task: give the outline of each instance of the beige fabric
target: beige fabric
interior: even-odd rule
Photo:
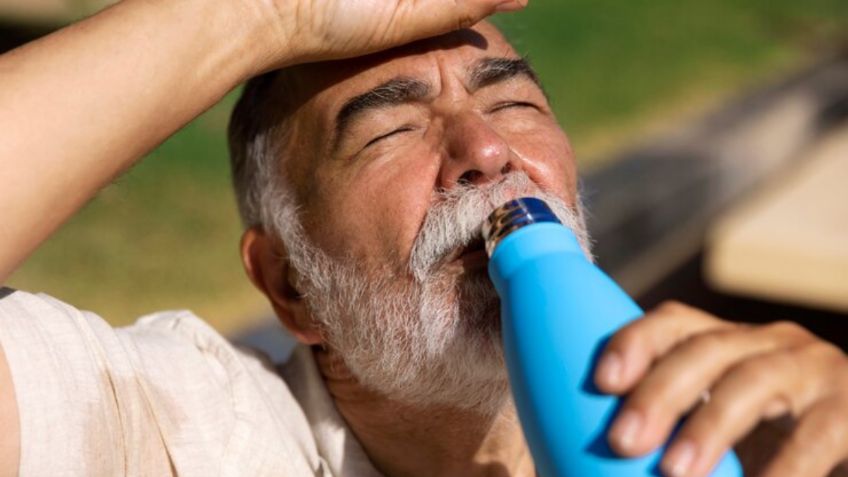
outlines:
[[[95,314],[78,310],[51,297],[4,289],[0,291],[0,339],[10,367],[21,417],[21,476],[260,476],[374,476],[378,475],[336,411],[307,348],[298,348],[280,373],[258,353],[236,348],[201,320],[188,311],[164,312],[143,317],[131,327],[113,329]]]

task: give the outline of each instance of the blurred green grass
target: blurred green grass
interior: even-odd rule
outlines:
[[[848,2],[841,0],[812,0],[805,2],[782,0],[715,0],[706,2],[661,0],[623,2],[615,0],[531,0],[531,7],[519,14],[501,18],[499,23],[522,53],[527,54],[543,79],[561,122],[570,136],[584,165],[620,146],[622,141],[637,139],[653,122],[664,126],[742,88],[769,81],[788,69],[797,67],[817,51],[826,50],[848,39]]]
[[[816,53],[836,46],[848,30],[848,3],[843,0],[811,0],[803,3],[784,0],[716,0],[709,2],[586,0],[534,0],[526,11],[495,19],[522,52],[529,55],[552,98],[556,112],[572,140],[585,170],[624,142],[637,141],[650,130],[667,125],[741,89],[763,83],[810,60]],[[116,325],[131,323],[138,315],[161,309],[190,308],[225,333],[247,326],[264,310],[264,301],[245,279],[238,257],[240,228],[229,183],[225,131],[233,94],[166,142],[137,167],[105,190],[48,242],[11,278],[10,285],[32,291],[45,291],[77,306],[96,311]]]

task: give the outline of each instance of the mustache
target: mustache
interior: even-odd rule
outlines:
[[[535,197],[547,202],[563,224],[574,229],[577,235],[588,243],[582,223],[582,214],[580,210],[573,210],[560,198],[543,190],[522,171],[516,171],[505,175],[500,181],[480,186],[469,184],[461,184],[451,189],[438,191],[433,206],[429,209],[410,253],[409,270],[418,282],[422,282],[456,250],[467,246],[473,241],[482,239],[481,226],[490,213],[497,207],[508,201],[521,197]]]

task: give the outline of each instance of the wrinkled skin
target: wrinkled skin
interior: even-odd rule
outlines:
[[[464,176],[482,184],[498,180],[506,169],[523,169],[541,187],[575,204],[575,176],[572,152],[538,87],[524,77],[474,92],[468,85],[468,67],[486,56],[516,58],[515,53],[497,32],[483,23],[474,29],[485,41],[474,40],[470,33],[460,33],[365,58],[314,65],[296,71],[285,83],[300,98],[285,168],[303,199],[305,224],[311,238],[330,255],[354,258],[373,265],[402,269],[435,188],[452,188]],[[642,455],[665,443],[675,422],[697,405],[704,392],[712,389],[712,400],[697,407],[663,459],[662,468],[670,476],[706,476],[721,454],[756,429],[759,422],[780,417],[794,432],[775,433],[758,429],[756,438],[739,448],[749,470],[759,464],[769,476],[825,475],[846,456],[848,365],[842,352],[795,325],[740,326],[680,304],[666,304],[615,335],[596,374],[600,389],[627,397],[622,412],[610,431],[610,443],[622,455]],[[503,437],[519,430],[503,423],[490,428],[469,414],[453,410],[412,409],[385,396],[370,394],[344,366],[344,359],[322,341],[321,332],[313,327],[303,304],[273,291],[288,288],[279,284],[265,287],[282,321],[305,343],[325,345],[315,355],[338,406],[376,465],[388,475],[436,475],[451,471],[471,476],[478,468],[461,466],[461,462],[490,461],[509,455],[516,462],[518,441]],[[358,120],[336,150],[329,148],[332,116],[347,99],[397,76],[418,78],[434,86],[432,94],[423,99],[369,113]],[[767,461],[753,462],[749,449],[762,450],[762,436],[782,445]],[[250,267],[278,269],[286,264],[257,261]],[[530,471],[525,467],[503,465],[512,474]],[[249,231],[247,244],[262,242]],[[400,413],[408,417],[402,424],[391,418]],[[475,272],[457,265],[456,274]],[[290,270],[266,275],[291,276]],[[530,103],[502,109],[496,105]],[[420,431],[437,427],[440,434]],[[491,433],[466,431],[483,428]]]
[[[434,36],[448,31],[469,27],[492,13],[517,10],[527,5],[527,0],[482,1],[478,0],[329,0],[241,0],[245,11],[258,11],[267,24],[270,35],[278,52],[269,58],[286,58],[285,62],[271,65],[276,67],[310,61],[319,61],[351,57],[382,50],[388,47]]]
[[[180,0],[126,0],[93,17],[0,57],[0,203],[7,204],[0,236],[0,276],[5,281],[33,250],[103,187],[245,79],[269,69],[311,61],[354,57],[472,24],[498,9],[518,9],[522,1],[468,0]],[[433,187],[449,186],[470,171],[477,182],[495,180],[505,164],[523,168],[542,187],[572,202],[574,175],[568,143],[541,99],[533,105],[495,109],[496,89],[468,92],[462,67],[479,54],[512,55],[512,50],[490,29],[480,27],[487,46],[476,51],[467,44],[395,52],[344,64],[322,66],[330,79],[304,97],[298,144],[311,153],[289,166],[311,214],[327,220],[306,222],[311,235],[329,253],[350,253],[368,260],[402,264]],[[671,424],[709,388],[713,398],[697,408],[663,462],[663,468],[672,475],[705,475],[720,452],[751,431],[759,420],[781,415],[788,428],[765,472],[769,476],[822,476],[848,455],[848,366],[841,351],[796,326],[784,324],[756,327],[737,326],[679,304],[662,307],[617,334],[610,344],[610,356],[618,355],[619,364],[598,367],[598,384],[605,391],[628,395],[623,414],[637,417],[614,424],[610,441],[623,455],[643,454],[664,440]],[[533,475],[533,467],[510,408],[491,420],[452,409],[413,409],[362,388],[333,350],[317,347],[316,358],[338,407],[374,463],[388,475]],[[358,153],[357,143],[394,125],[395,114],[409,113],[414,127],[380,141],[366,153],[368,161],[335,161],[320,152],[320,126],[343,98],[398,73],[416,75],[431,83],[434,94],[411,108],[393,109],[389,116],[370,116],[343,148],[348,158]],[[266,293],[284,324],[304,343],[323,344],[293,284],[295,273],[280,259],[286,246],[252,228],[244,237],[243,255],[251,279]],[[20,438],[13,382],[0,352],[0,474],[16,475]],[[525,82],[497,86],[500,93],[540,98]],[[688,460],[679,445],[689,441]],[[469,272],[459,265],[456,274]]]

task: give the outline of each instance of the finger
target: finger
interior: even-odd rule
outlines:
[[[667,302],[619,330],[610,340],[600,358],[595,371],[595,383],[601,391],[613,394],[623,394],[629,391],[645,374],[655,360],[679,343],[697,334],[712,330],[727,329],[739,326],[721,320],[707,313],[676,302]]]
[[[508,1],[499,2],[496,6],[495,11],[500,12],[510,12],[520,10],[526,7],[528,0],[512,0]]]
[[[666,474],[674,477],[706,475],[724,453],[746,434],[751,431],[762,418],[767,418],[774,412],[772,407],[775,402],[794,413],[799,414],[816,402],[833,393],[834,381],[830,370],[844,365],[844,358],[839,350],[827,343],[818,342],[789,352],[784,350],[757,356],[740,363],[727,372],[713,389],[710,400],[697,409],[686,421],[665,454],[661,466]]]
[[[699,334],[679,344],[660,359],[654,365],[632,391],[623,406],[619,418],[625,421],[636,416],[643,424],[637,435],[627,435],[628,429],[616,419],[610,431],[610,443],[618,451],[625,455],[638,455],[654,449],[665,441],[682,415],[692,408],[699,400],[704,391],[711,388],[731,367],[754,356],[780,349],[792,348],[811,341],[813,336],[796,325],[782,323],[761,327],[745,327],[716,330]],[[780,376],[780,372],[769,374]]]
[[[477,23],[495,12],[515,11],[524,8],[529,0],[418,0],[416,1],[402,1],[397,4],[397,11],[393,16],[394,20],[386,31],[388,35],[383,43],[388,44],[398,44],[433,36],[455,30],[469,27]]]
[[[833,469],[848,455],[848,427],[845,422],[848,418],[848,410],[846,404],[848,397],[837,395],[814,404],[800,419],[796,428],[763,473],[762,477],[792,477],[802,475],[806,477],[826,476]]]

